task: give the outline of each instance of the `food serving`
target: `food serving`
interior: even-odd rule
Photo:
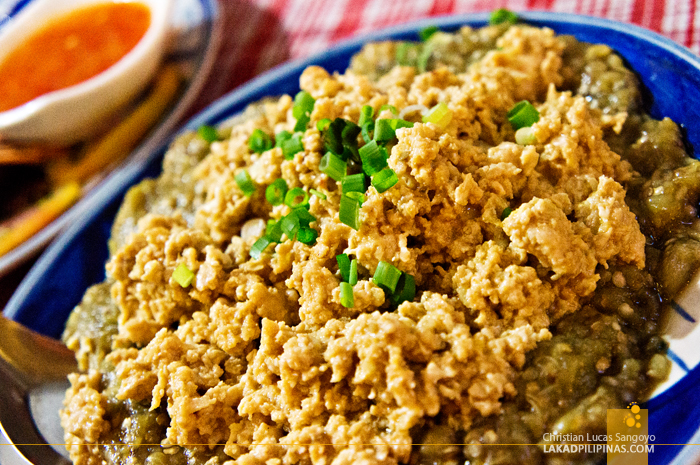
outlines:
[[[464,28],[456,32],[424,31],[425,42],[385,42],[366,45],[343,75],[310,66],[300,78],[301,93],[264,100],[223,125],[180,136],[166,155],[163,174],[130,190],[113,226],[106,281],[91,288],[71,316],[64,337],[85,372],[73,374],[61,419],[74,463],[276,463],[583,463],[597,459],[583,454],[544,455],[537,445],[545,433],[604,434],[606,410],[642,400],[669,373],[659,326],[663,305],[696,271],[698,162],[688,156],[676,124],[646,116],[636,77],[609,47],[589,44],[508,20],[480,29]]]

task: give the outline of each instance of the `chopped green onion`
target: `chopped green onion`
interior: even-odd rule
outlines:
[[[396,61],[399,65],[404,66],[415,66],[415,62],[418,51],[418,45],[410,42],[400,42],[396,48]]]
[[[340,221],[358,231],[360,224],[359,218],[360,204],[359,199],[354,199],[346,195],[341,195],[339,210],[339,217]]]
[[[295,133],[296,132],[303,132],[306,130],[307,126],[310,121],[310,116],[306,114],[305,114],[297,118],[294,128]]]
[[[280,225],[282,232],[286,235],[288,239],[293,240],[295,239],[296,234],[300,227],[300,221],[298,216],[295,211],[293,211],[284,217],[280,221]]]
[[[293,116],[297,119],[304,115],[307,115],[311,113],[315,104],[315,99],[306,91],[302,90],[296,94],[292,110]]]
[[[288,140],[292,137],[292,133],[289,132],[289,131],[283,130],[281,131],[275,135],[275,147],[281,148],[283,147],[283,143]]]
[[[395,138],[395,130],[392,125],[389,119],[379,119],[375,121],[374,136],[374,140],[378,143],[389,141]]]
[[[368,122],[362,126],[362,132],[361,130],[362,137],[365,143],[369,143],[372,139],[372,135],[370,135],[370,132],[375,130],[374,129],[375,125],[374,121],[369,121],[371,122]]]
[[[400,270],[391,264],[385,261],[380,261],[377,266],[376,270],[372,279],[375,284],[387,290],[393,294],[395,290],[402,273]]]
[[[284,157],[288,160],[292,160],[296,154],[304,150],[303,142],[301,141],[302,133],[296,133],[282,143],[282,149]]]
[[[529,127],[523,127],[517,130],[515,134],[515,140],[517,144],[524,145],[528,145],[537,143],[537,138],[534,133],[533,129],[530,125]]]
[[[345,150],[349,151],[353,158],[359,161],[357,136],[361,133],[361,127],[350,121],[346,121],[346,124],[342,131],[342,142]]]
[[[367,187],[366,184],[366,176],[362,173],[356,173],[358,174],[348,175],[344,176],[341,180],[341,186],[343,194],[347,194],[350,192],[359,192],[364,193]]]
[[[342,279],[347,282],[350,278],[350,272],[351,262],[348,255],[343,253],[336,256],[336,260],[338,264],[338,268]]]
[[[241,190],[245,196],[250,197],[255,193],[256,189],[255,185],[247,171],[248,170],[242,169],[235,174],[235,180],[238,186]]]
[[[315,229],[306,227],[300,227],[297,233],[297,240],[307,245],[311,245],[314,244],[318,236],[318,232]]]
[[[343,144],[342,133],[346,123],[344,119],[340,118],[337,118],[332,121],[326,131],[323,132],[322,138],[325,150],[333,153],[337,155],[341,155],[344,149]]]
[[[195,275],[184,263],[180,263],[177,267],[172,274],[173,280],[179,284],[183,288],[190,286],[190,285],[194,279]]]
[[[323,193],[315,189],[310,189],[309,192],[313,195],[321,199],[322,200],[326,200],[327,198],[327,196]]]
[[[299,207],[293,209],[293,210],[299,219],[300,226],[304,227],[308,227],[311,223],[317,221],[317,218],[306,209],[304,205]]]
[[[393,305],[397,306],[406,301],[413,301],[416,292],[415,279],[413,276],[407,273],[402,273],[397,285],[395,292],[391,294],[390,299]]]
[[[362,128],[364,125],[373,121],[372,119],[374,115],[374,110],[372,106],[368,105],[364,105],[361,109],[358,125]]]
[[[434,25],[431,25],[419,31],[418,35],[419,35],[420,40],[424,42],[428,40],[433,34],[439,31],[438,27]]]
[[[297,119],[294,129],[295,132],[301,131],[301,132],[305,131],[307,126],[310,121],[310,115],[313,110],[315,99],[307,92],[303,90],[296,94],[294,104],[292,110],[293,116]]]
[[[309,195],[302,187],[296,187],[289,190],[286,194],[284,200],[285,205],[293,208],[300,207],[308,205],[309,201]]]
[[[502,222],[504,220],[511,214],[513,210],[509,207],[506,207],[502,212],[501,217]]]
[[[341,305],[347,308],[354,308],[354,299],[353,286],[346,282],[340,282],[340,295]]]
[[[417,59],[416,66],[420,73],[424,73],[427,69],[430,58],[432,54],[433,48],[430,43],[425,43]]]
[[[501,8],[492,12],[489,20],[489,24],[494,25],[502,24],[507,22],[512,24],[517,22],[518,18],[517,14],[506,9]]]
[[[519,102],[507,113],[507,117],[512,126],[516,131],[521,128],[531,126],[538,121],[540,116],[538,111],[529,101],[524,100]]]
[[[409,128],[413,127],[413,122],[408,121],[401,119],[391,119],[390,118],[389,123],[394,130],[396,130],[400,128]]]
[[[383,112],[383,111],[388,109],[389,110],[395,115],[398,115],[399,113],[396,107],[392,105],[388,104],[385,104],[380,107],[378,114]]]
[[[272,242],[280,242],[282,238],[283,232],[281,226],[280,221],[276,221],[272,219],[269,219],[266,228],[265,236]]]
[[[316,124],[316,126],[319,131],[326,131],[331,123],[331,120],[327,118],[326,118],[319,120]]]
[[[384,192],[398,183],[398,178],[395,172],[390,168],[385,168],[372,176],[371,183],[373,185],[379,194]]]
[[[219,140],[219,136],[215,127],[207,125],[201,125],[197,131],[199,136],[206,141],[210,143],[214,142]]]
[[[324,173],[336,181],[340,181],[346,173],[347,167],[346,163],[336,155],[329,151],[321,159],[319,165],[320,171]]]
[[[370,176],[380,171],[387,166],[387,158],[386,149],[378,146],[376,141],[372,140],[359,149],[359,153],[362,163],[363,172]]]
[[[267,201],[274,206],[279,205],[283,203],[288,189],[286,181],[282,178],[278,178],[266,188],[265,196]]]
[[[453,116],[453,112],[449,109],[446,103],[440,102],[431,109],[422,119],[423,123],[432,123],[439,126],[443,129],[451,122]]]
[[[257,127],[252,133],[249,139],[249,148],[254,152],[258,153],[262,153],[272,148],[273,147],[273,143],[269,135]]]
[[[350,198],[350,199],[358,201],[361,207],[365,200],[365,196],[363,192],[354,191],[350,191],[345,194],[344,195]]]
[[[357,259],[353,259],[350,263],[350,265],[348,283],[353,286],[358,283],[358,264]]]
[[[256,260],[260,258],[261,255],[268,246],[273,242],[267,236],[262,236],[252,245],[249,253],[252,258]]]

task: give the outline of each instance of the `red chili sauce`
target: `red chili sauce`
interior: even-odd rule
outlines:
[[[147,6],[137,2],[115,3],[105,2],[82,7],[49,21],[26,39],[0,63],[0,111],[5,111],[21,105],[41,95],[77,84],[99,74],[114,64],[135,47],[150,25],[151,15]]]

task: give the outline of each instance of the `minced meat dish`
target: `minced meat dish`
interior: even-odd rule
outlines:
[[[179,136],[165,156],[162,175],[130,189],[113,227],[106,281],[89,289],[69,320],[63,339],[75,350],[82,372],[73,374],[61,416],[70,455],[76,464],[425,464],[596,463],[602,457],[589,454],[543,454],[540,444],[545,433],[605,434],[606,410],[643,400],[670,371],[660,328],[665,303],[691,279],[700,257],[697,204],[700,187],[700,164],[688,156],[677,124],[647,116],[636,76],[608,46],[585,44],[545,29],[506,24],[434,34],[423,43],[387,42],[366,45],[343,75],[312,66],[301,75],[299,95],[266,99],[221,126]]]

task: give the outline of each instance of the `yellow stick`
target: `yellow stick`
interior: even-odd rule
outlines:
[[[58,188],[46,198],[40,201],[34,206],[0,226],[0,256],[8,252],[38,232],[71,206],[80,197],[81,191],[80,185],[76,182],[71,182]]]
[[[59,161],[48,169],[49,176],[56,184],[60,185],[70,181],[85,181],[111,163],[123,159],[155,123],[176,94],[180,80],[178,72],[174,65],[170,65],[163,68],[156,79],[151,92],[141,104],[119,124],[88,149],[82,159],[73,164],[68,161]]]

